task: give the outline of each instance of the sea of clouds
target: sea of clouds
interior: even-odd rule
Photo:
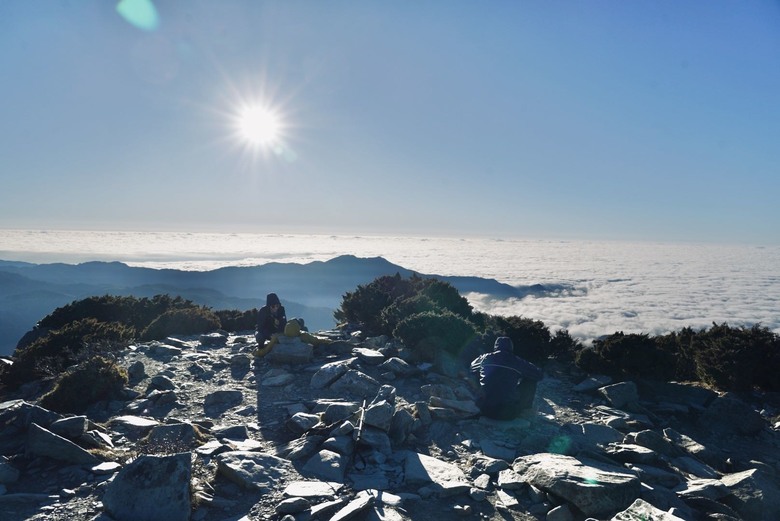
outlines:
[[[635,242],[514,240],[475,238],[438,238],[371,236],[141,232],[95,232],[0,230],[0,259],[38,263],[102,261],[121,261],[133,266],[190,270],[209,270],[227,266],[248,266],[276,262],[304,263],[327,260],[346,253],[362,257],[382,257],[398,265],[425,274],[476,276],[495,279],[518,287],[540,284],[559,288],[550,296],[495,300],[476,294],[466,295],[476,309],[495,314],[524,316],[544,322],[551,330],[564,329],[585,342],[613,332],[662,334],[688,326],[698,329],[725,322],[733,326],[751,326],[758,323],[780,334],[780,246],[761,246]]]

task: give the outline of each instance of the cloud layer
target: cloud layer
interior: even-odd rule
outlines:
[[[516,240],[369,236],[353,237],[340,236],[256,234],[26,231],[0,230],[0,259],[34,262],[82,262],[92,260],[115,260],[138,266],[199,270],[263,264],[270,262],[312,262],[350,253],[362,257],[380,257],[419,273],[486,277],[517,286],[540,284],[554,289],[545,295],[496,301],[477,294],[466,295],[477,310],[498,314],[520,315],[544,322],[551,330],[564,329],[585,342],[616,331],[661,334],[689,326],[697,329],[724,322],[733,326],[761,324],[780,334],[780,246],[759,247],[738,245]]]

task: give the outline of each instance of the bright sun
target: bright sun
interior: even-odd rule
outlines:
[[[277,142],[280,137],[280,122],[278,117],[274,112],[263,106],[256,105],[244,108],[239,114],[237,119],[238,127],[238,132],[241,138],[251,145],[260,146],[268,146]]]

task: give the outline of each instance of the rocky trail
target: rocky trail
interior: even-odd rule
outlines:
[[[582,374],[570,365],[549,361],[538,389],[535,414],[506,423],[478,417],[472,386],[462,374],[442,374],[428,364],[410,364],[408,352],[388,338],[347,337],[330,330],[331,343],[314,348],[295,339],[279,344],[266,358],[256,359],[250,354],[257,347],[252,336],[221,333],[130,346],[117,360],[131,375],[125,400],[99,403],[80,416],[59,415],[35,405],[47,385],[39,381],[0,398],[0,520],[124,521],[150,519],[206,521],[409,520],[448,519],[581,521],[590,520],[774,520],[780,518],[778,406],[775,396],[725,396],[695,385],[623,381]]]

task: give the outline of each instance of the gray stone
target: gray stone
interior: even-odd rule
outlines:
[[[369,365],[378,365],[385,361],[385,357],[381,352],[372,349],[357,347],[352,349],[352,354],[357,357],[360,361],[364,362]]]
[[[752,469],[741,472],[726,475],[721,478],[721,482],[725,485],[731,494],[724,498],[723,502],[732,508],[745,519],[760,521],[767,521],[776,520],[780,511],[780,484],[777,477],[766,474],[756,469]]]
[[[14,467],[3,458],[0,462],[0,484],[4,485],[16,482],[19,478],[20,474],[19,470]]]
[[[380,383],[373,378],[357,370],[351,369],[330,385],[330,389],[336,392],[341,392],[367,399],[374,396],[380,387]]]
[[[373,403],[366,408],[365,413],[364,420],[366,424],[376,427],[387,432],[391,427],[393,415],[395,411],[395,407],[385,400],[382,400],[377,403]]]
[[[314,389],[322,389],[330,385],[344,375],[351,367],[358,358],[351,358],[351,359],[324,364],[320,369],[315,372],[310,381],[310,387]]]
[[[157,342],[149,345],[147,352],[151,357],[163,359],[170,358],[181,355],[183,351],[180,347],[170,345]]]
[[[278,503],[275,509],[278,514],[296,514],[308,510],[311,506],[308,500],[302,497],[294,497],[285,499]]]
[[[320,423],[320,418],[317,414],[303,413],[296,413],[285,422],[286,427],[298,435],[308,431]]]
[[[160,374],[153,376],[149,385],[150,391],[155,389],[163,391],[168,390],[174,390],[176,386],[173,380],[167,376]]]
[[[199,341],[202,346],[213,347],[221,347],[226,345],[228,340],[228,336],[224,334],[215,332],[216,333],[203,334],[199,336]]]
[[[270,352],[266,355],[266,359],[271,363],[280,364],[303,364],[308,363],[312,360],[314,350],[313,346],[304,342],[296,337],[289,340],[293,341],[283,341],[283,339],[289,339],[289,337],[280,336],[279,341]]]
[[[330,519],[330,521],[346,521],[356,517],[367,510],[373,505],[375,500],[374,496],[364,491],[360,491],[355,497],[355,498],[337,512]]]
[[[643,431],[632,433],[626,436],[626,442],[640,445],[668,457],[674,457],[684,455],[683,451],[666,437],[653,430],[643,430]]]
[[[54,433],[65,438],[76,439],[85,433],[86,433],[89,427],[89,422],[86,416],[72,416],[55,421],[49,426],[49,430]]]
[[[687,480],[682,486],[675,488],[676,493],[682,498],[697,497],[702,497],[714,500],[719,500],[729,494],[728,488],[718,479],[701,479],[700,478]]]
[[[404,458],[404,471],[406,483],[427,483],[432,482],[440,485],[444,485],[452,482],[463,483],[467,483],[467,479],[464,473],[457,465],[434,458],[430,456],[410,451],[403,451]]]
[[[329,481],[343,482],[345,473],[345,466],[347,461],[344,455],[335,452],[327,449],[323,449],[313,455],[301,469],[301,473],[306,476],[310,476]]]
[[[576,385],[572,387],[573,390],[579,392],[588,392],[593,391],[612,383],[612,378],[605,375],[592,375]]]
[[[91,466],[100,463],[99,459],[71,441],[55,434],[32,422],[28,430],[26,447],[29,454],[37,456],[42,456],[70,463],[89,465]]]
[[[635,383],[630,381],[626,381],[606,386],[599,388],[599,392],[609,401],[612,406],[619,409],[636,403],[639,401],[639,396],[637,387]]]
[[[322,448],[330,450],[349,457],[354,451],[354,447],[355,443],[352,436],[342,435],[344,436],[333,436],[325,440],[322,445]]]
[[[719,476],[718,472],[709,466],[689,456],[683,456],[671,459],[671,464],[682,471],[696,476],[701,478],[712,479],[717,479]]]
[[[622,441],[624,436],[621,432],[614,428],[607,425],[592,422],[588,422],[577,426],[586,440],[594,444],[604,446],[613,443]]]
[[[144,363],[138,360],[131,364],[127,367],[128,377],[130,381],[139,381],[146,377],[145,367]]]
[[[465,413],[466,417],[473,416],[479,414],[480,410],[474,401],[470,400],[458,400],[442,398],[437,396],[431,396],[429,399],[429,404],[433,407],[442,408],[440,407],[448,408],[461,413]]]
[[[283,492],[285,496],[293,497],[316,498],[330,498],[335,496],[341,489],[343,485],[337,482],[317,481],[293,481],[286,486]]]
[[[700,416],[700,425],[709,430],[725,434],[731,433],[745,435],[753,435],[764,429],[767,425],[766,421],[761,417],[760,413],[744,402],[731,395],[716,397]]]
[[[219,390],[205,396],[204,403],[204,407],[235,406],[241,404],[244,398],[242,391],[238,390]]]
[[[527,481],[519,474],[510,468],[499,471],[497,483],[498,487],[505,490],[517,490],[526,485]]]
[[[189,489],[191,476],[191,456],[188,452],[169,456],[142,455],[119,471],[107,488],[102,500],[107,513],[117,521],[137,521],[143,519],[164,519],[168,521],[188,521],[190,516],[191,502]]]
[[[494,458],[489,456],[476,454],[472,459],[470,463],[471,463],[472,472],[477,472],[490,475],[494,475],[505,469],[508,469],[510,465],[507,460]]]
[[[653,450],[639,445],[623,443],[614,443],[606,447],[605,451],[611,458],[622,463],[633,463],[652,464],[658,460],[658,456]]]
[[[385,371],[389,371],[398,376],[403,377],[407,377],[415,375],[419,373],[419,371],[416,367],[412,366],[400,358],[396,357],[391,357],[384,361],[379,367]]]
[[[545,521],[574,521],[575,517],[571,510],[567,504],[563,504],[553,508],[548,512],[546,516]]]
[[[642,520],[665,521],[687,521],[681,518],[657,508],[642,499],[638,498],[625,510],[612,517],[609,521],[631,521]]]
[[[406,441],[408,437],[412,432],[414,425],[414,416],[407,410],[403,408],[397,408],[392,417],[390,429],[388,433],[391,441],[399,445]]]
[[[370,426],[366,426],[363,431],[360,442],[361,444],[372,448],[383,454],[388,456],[392,454],[392,447],[390,439],[388,435],[385,431]],[[353,431],[353,435],[357,435],[357,431]]]
[[[153,452],[157,453],[162,452],[170,453],[194,449],[200,442],[200,436],[192,424],[188,423],[176,423],[174,424],[161,425],[153,427],[145,440],[149,446],[156,448]]]
[[[218,473],[242,487],[248,489],[252,489],[269,492],[274,489],[279,481],[290,475],[295,475],[295,470],[290,462],[267,453],[240,451],[232,451],[216,455]]]
[[[585,514],[591,516],[611,515],[628,507],[640,495],[640,481],[636,476],[626,473],[622,467],[591,461],[584,462],[569,456],[547,453],[542,453],[518,458],[513,462],[513,470],[522,476],[524,480],[573,504]]]
[[[489,439],[484,439],[480,441],[481,449],[484,455],[493,458],[503,460],[510,462],[514,460],[517,452],[515,448],[506,446],[506,444]]]

